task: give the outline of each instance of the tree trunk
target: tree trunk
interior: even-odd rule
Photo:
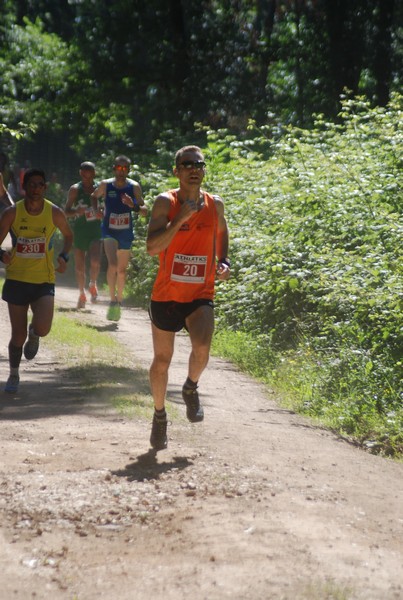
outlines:
[[[373,70],[376,83],[375,92],[377,104],[384,106],[388,103],[390,95],[390,87],[392,76],[391,45],[392,38],[391,34],[395,4],[395,0],[377,0],[374,43],[375,51]]]
[[[365,30],[367,8],[365,0],[358,0],[353,3],[349,0],[324,0],[324,8],[327,19],[327,27],[329,38],[329,68],[331,79],[331,94],[336,107],[338,107],[339,98],[345,88],[357,94],[363,59],[365,43],[364,28]]]

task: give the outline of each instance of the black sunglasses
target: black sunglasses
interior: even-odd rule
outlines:
[[[182,162],[178,165],[186,169],[195,169],[200,170],[206,167],[206,163],[203,161],[196,161],[186,160]]]

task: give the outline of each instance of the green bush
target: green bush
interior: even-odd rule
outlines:
[[[242,140],[226,135],[225,131],[207,132],[209,142],[205,152],[208,164],[206,187],[224,197],[231,235],[230,251],[233,268],[232,280],[217,286],[217,336],[222,335],[219,347],[245,368],[245,360],[235,348],[236,342],[228,332],[241,337],[250,371],[272,384],[283,387],[299,409],[320,418],[339,431],[352,435],[378,451],[391,453],[403,450],[403,401],[402,359],[403,355],[402,180],[402,96],[395,95],[387,108],[371,108],[363,98],[345,99],[338,123],[327,123],[319,115],[311,131],[288,126],[282,131],[258,130],[252,122],[249,133]],[[136,294],[147,297],[155,263],[144,257],[143,245],[138,250],[137,262],[144,272]]]

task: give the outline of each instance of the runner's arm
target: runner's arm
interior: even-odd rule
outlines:
[[[0,203],[3,204],[8,207],[13,206],[14,206],[14,202],[6,187],[5,187],[2,173],[0,171]]]
[[[104,198],[106,194],[107,181],[103,180],[90,196],[91,200],[92,208],[94,209],[97,218],[102,220],[104,216],[102,210],[99,206],[99,202],[98,202],[100,198]]]
[[[139,206],[144,206],[144,200],[141,187],[139,183],[137,182],[133,182],[133,194],[135,198],[136,202]]]
[[[170,200],[167,194],[162,194],[156,198],[152,210],[148,230],[146,244],[148,254],[152,256],[156,255],[167,248],[178,231],[184,222],[186,222],[195,211],[190,206],[187,202],[183,203],[179,212],[172,221],[169,221],[168,216],[170,208]]]
[[[135,182],[135,184],[133,187],[133,191],[136,201],[140,208],[139,213],[140,215],[145,217],[148,213],[148,209],[146,205],[145,204],[143,196],[141,187],[139,183]]]
[[[74,206],[77,200],[78,194],[78,188],[76,184],[70,187],[68,192],[68,196],[65,208],[65,213],[68,218],[79,216],[85,213],[85,207],[81,206]]]
[[[106,189],[107,181],[103,180],[90,196],[92,204],[94,210],[98,210],[98,200],[101,198],[105,197],[106,193]]]
[[[16,211],[15,204],[5,210],[2,214],[0,218],[0,247],[10,230],[15,218]],[[10,252],[6,251],[2,253],[1,261],[5,264],[9,264],[11,257]]]
[[[131,180],[132,184],[132,192],[134,199],[128,194],[122,194],[122,202],[127,206],[143,216],[147,216],[147,207],[145,206],[141,187],[139,183]]]
[[[67,260],[63,257],[68,257],[68,254],[71,249],[73,241],[73,233],[68,222],[65,214],[63,210],[56,206],[52,206],[52,212],[53,222],[55,226],[59,229],[63,236],[63,247],[58,257],[58,262],[59,266],[56,270],[62,273],[66,270],[67,264]]]
[[[224,204],[222,198],[218,196],[214,196],[215,205],[216,207],[218,220],[217,227],[216,252],[218,261],[217,275],[218,279],[224,280],[229,278],[230,274],[230,265],[228,257],[229,243],[229,234],[224,209]]]

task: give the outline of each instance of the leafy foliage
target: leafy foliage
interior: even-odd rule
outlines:
[[[391,90],[401,90],[401,5],[395,1],[359,0],[353,5],[349,0],[287,1],[207,0],[197,3],[183,3],[178,0],[141,2],[137,0],[74,0],[56,3],[49,0],[4,0],[0,30],[0,62],[4,103],[0,118],[9,128],[21,121],[35,125],[44,131],[67,130],[71,147],[81,154],[98,158],[105,146],[119,148],[119,152],[154,152],[154,142],[168,131],[195,138],[194,123],[199,121],[212,128],[225,127],[237,134],[244,132],[249,118],[254,118],[259,125],[266,124],[274,117],[277,122],[311,126],[313,113],[320,112],[333,119],[340,108],[340,95],[347,86],[354,94],[365,93],[375,104],[386,105]]]
[[[34,23],[25,18],[23,26],[12,24],[6,33],[7,45],[7,50],[0,58],[0,68],[3,74],[2,85],[2,105],[0,111],[0,119],[10,126],[14,126],[23,121],[38,127],[60,125],[65,114],[62,108],[63,104],[61,100],[66,89],[71,68],[72,53],[64,42],[59,39],[57,35],[44,32],[42,21],[38,17]]]

